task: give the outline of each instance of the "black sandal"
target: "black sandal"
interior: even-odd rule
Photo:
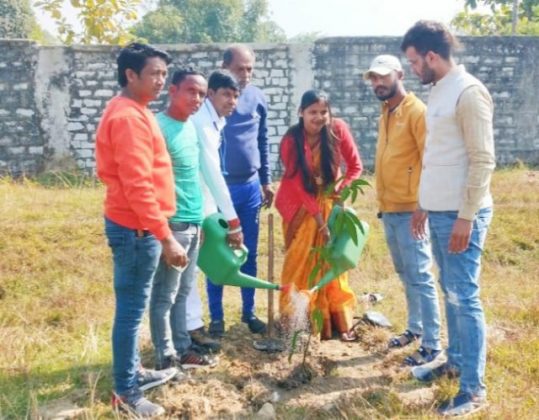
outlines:
[[[413,353],[404,359],[403,364],[409,366],[420,366],[433,361],[437,356],[441,354],[442,350],[429,349],[421,346],[420,348]]]
[[[388,348],[401,348],[406,346],[412,343],[417,340],[420,336],[420,335],[412,333],[411,331],[407,330],[406,331],[398,336],[391,338],[388,344]]]

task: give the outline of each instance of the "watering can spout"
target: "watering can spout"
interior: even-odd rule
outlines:
[[[204,241],[200,249],[197,264],[202,271],[206,274],[211,282],[217,285],[228,285],[242,287],[246,287],[261,288],[279,290],[279,285],[271,283],[261,279],[241,273],[240,269],[247,259],[248,251],[245,245],[238,249],[234,249],[229,246],[226,239],[228,230],[228,224],[221,213],[216,213],[205,218],[202,225],[202,229],[204,233]]]
[[[228,278],[225,284],[234,286],[243,287],[249,287],[265,289],[269,289],[278,290],[280,289],[279,285],[271,283],[267,281],[245,274],[238,271],[236,274]]]
[[[330,268],[323,276],[317,284],[308,291],[311,293],[313,293],[317,291],[334,279],[338,277],[340,275],[347,271],[346,269],[340,270],[339,270],[335,268]]]

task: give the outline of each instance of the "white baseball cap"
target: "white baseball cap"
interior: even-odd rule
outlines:
[[[368,80],[371,74],[374,73],[383,76],[387,75],[393,71],[402,71],[401,61],[396,56],[390,55],[378,55],[372,62],[369,69],[363,76],[364,80]]]

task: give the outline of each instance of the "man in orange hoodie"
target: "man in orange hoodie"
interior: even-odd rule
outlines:
[[[164,86],[170,57],[167,53],[144,44],[133,43],[122,49],[117,59],[118,69],[118,80],[122,91],[109,102],[102,116],[96,135],[96,152],[97,174],[106,186],[105,212],[105,232],[113,254],[114,270],[114,286],[116,305],[112,337],[113,361],[113,373],[115,385],[113,400],[114,405],[132,412],[138,417],[153,417],[164,413],[164,409],[144,398],[142,392],[180,375],[175,367],[158,372],[141,368],[138,350],[138,336],[139,328],[150,294],[153,279],[161,254],[168,265],[184,267],[187,263],[186,250],[174,239],[166,219],[175,213],[175,197],[172,167],[165,143],[153,114],[147,107],[148,103],[156,98]]]

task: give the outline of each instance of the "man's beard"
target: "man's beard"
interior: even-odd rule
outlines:
[[[430,69],[425,62],[424,64],[423,62],[422,74],[420,79],[422,84],[425,85],[433,83],[435,80],[435,74],[434,70]]]
[[[396,82],[389,88],[389,92],[386,94],[377,94],[375,89],[375,94],[380,101],[385,101],[392,98],[396,94],[397,90],[397,82]]]

